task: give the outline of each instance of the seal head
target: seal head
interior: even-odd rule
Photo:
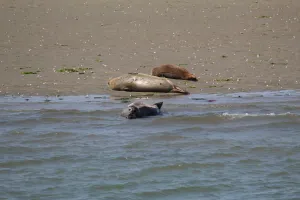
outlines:
[[[153,116],[157,115],[161,113],[160,109],[161,109],[163,102],[159,102],[152,105],[149,105],[145,103],[139,101],[128,105],[128,107],[122,110],[121,116],[126,118],[128,119],[132,119],[141,118],[149,116]]]

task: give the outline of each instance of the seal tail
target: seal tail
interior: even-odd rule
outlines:
[[[163,102],[160,102],[153,104],[156,105],[158,108],[160,110],[163,104]]]
[[[184,94],[188,95],[189,94],[190,94],[188,91],[184,90],[177,86],[173,84],[170,80],[166,79],[168,83],[169,82],[173,87],[171,91],[172,92]]]
[[[172,92],[185,94],[186,95],[191,94],[187,91],[182,89],[175,85],[174,86],[172,90]]]

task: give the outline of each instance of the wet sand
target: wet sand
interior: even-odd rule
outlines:
[[[180,64],[199,77],[199,82],[189,82],[177,80],[171,80],[192,93],[205,93],[276,90],[289,89],[300,89],[300,0],[294,0],[285,1],[279,0],[251,0],[239,1],[235,0],[179,1],[162,1],[158,0],[146,1],[133,0],[111,1],[91,0],[87,1],[71,0],[58,1],[2,0],[0,4],[0,24],[1,28],[0,37],[0,95],[14,94],[35,95],[68,95],[103,94],[126,95],[130,93],[110,91],[106,84],[110,78],[118,76],[128,72],[137,72],[150,73],[152,67],[167,63]],[[83,68],[78,72],[59,72],[65,68]]]

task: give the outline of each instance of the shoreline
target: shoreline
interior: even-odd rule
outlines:
[[[212,91],[197,93],[191,93],[187,95],[175,93],[169,93],[147,92],[133,92],[115,91],[108,93],[86,93],[82,94],[78,93],[74,94],[75,93],[55,94],[56,95],[46,94],[37,94],[37,93],[33,95],[29,94],[15,94],[11,93],[11,94],[0,95],[0,97],[4,98],[8,97],[19,98],[19,97],[24,98],[32,98],[36,97],[43,98],[48,98],[71,97],[89,97],[94,95],[95,99],[100,98],[104,98],[109,97],[107,98],[134,99],[141,99],[145,98],[147,99],[164,98],[183,97],[187,97],[197,95],[223,95],[244,94],[267,93],[275,93],[296,92],[296,93],[300,92],[300,89],[282,89],[278,90],[262,90],[240,91],[233,91],[235,90],[223,92],[223,91],[216,92]]]
[[[33,77],[29,77],[28,80],[25,80],[26,85],[17,85],[7,84],[9,85],[2,84],[0,94],[0,96],[11,95],[40,96],[52,96],[87,95],[94,94],[98,95],[125,96],[143,96],[146,94],[157,96],[179,96],[184,94],[172,93],[143,92],[132,92],[118,91],[112,90],[104,83],[99,86],[94,83],[89,83],[85,84],[79,83],[73,85],[54,82],[55,83],[49,83],[45,82],[41,84],[41,82],[37,83],[31,80],[36,79]],[[296,80],[294,85],[290,82],[282,85],[272,83],[271,81],[266,83],[262,80],[260,80],[260,83],[252,84],[240,84],[240,80],[234,81],[230,78],[218,78],[220,79],[215,79],[204,82],[206,80],[202,80],[195,82],[182,80],[168,79],[176,85],[182,88],[187,90],[191,94],[199,94],[203,93],[210,94],[222,93],[222,94],[242,92],[258,92],[271,91],[294,90],[300,90],[300,85]],[[77,77],[73,75],[68,75],[73,77],[73,79]],[[80,77],[81,75],[76,76]]]

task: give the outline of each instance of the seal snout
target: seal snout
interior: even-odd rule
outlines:
[[[193,81],[197,82],[199,80],[195,77],[191,77],[187,79]]]
[[[195,75],[188,72],[186,72],[185,75],[186,79],[192,81],[198,81],[197,77]]]
[[[109,86],[113,84],[112,83],[113,79],[110,79],[107,83]]]
[[[129,115],[125,118],[130,119],[135,119],[137,117],[133,115]]]
[[[137,109],[135,107],[129,106],[129,107],[124,109],[121,114],[121,116],[122,116],[128,119],[133,119],[137,118],[137,113],[136,115]]]

